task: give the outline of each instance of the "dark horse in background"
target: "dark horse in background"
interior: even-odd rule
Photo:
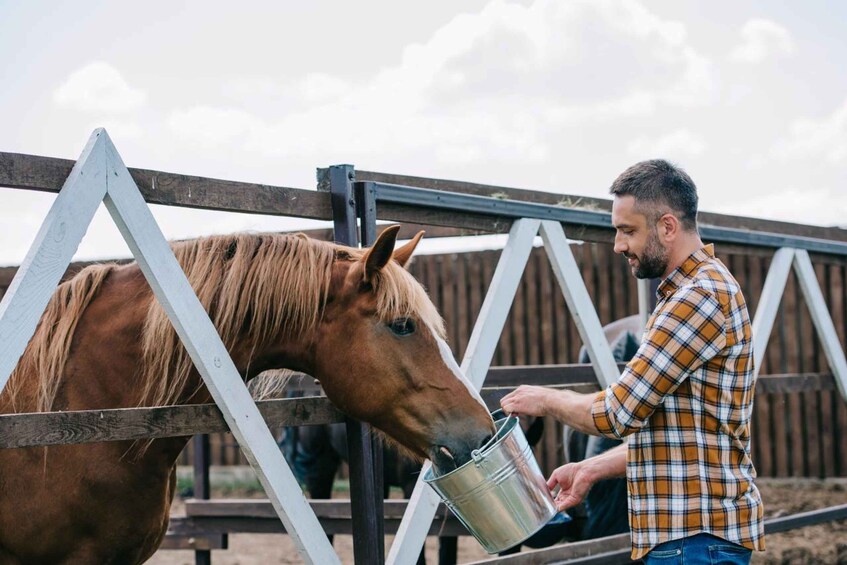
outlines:
[[[600,481],[592,486],[581,506],[570,511],[581,524],[577,538],[583,540],[598,538],[621,533],[629,532],[626,481],[623,477]],[[603,327],[606,338],[611,347],[614,358],[619,362],[627,362],[633,358],[639,347],[644,328],[640,316],[634,315],[613,322]],[[620,440],[596,436],[589,436],[566,427],[564,435],[565,451],[569,462],[575,462],[595,456],[621,444]],[[579,352],[579,363],[587,363],[591,361],[584,346]]]
[[[414,459],[431,459],[439,472],[448,472],[465,462],[494,433],[494,424],[481,398],[463,377],[444,340],[443,321],[421,285],[404,269],[422,234],[395,251],[397,225],[384,229],[371,249],[361,250],[313,240],[301,234],[243,234],[217,236],[172,244],[174,253],[245,381],[266,370],[285,369],[306,373],[318,379],[330,400],[350,417],[370,423]],[[138,265],[92,265],[58,287],[21,359],[0,396],[0,414],[210,403],[211,397],[162,307],[158,304]],[[189,437],[170,437],[142,442],[122,441],[0,450],[0,563],[134,564],[144,562],[156,551],[166,532],[175,485],[177,460]]]
[[[347,452],[347,433],[345,424],[325,424],[284,428],[279,440],[280,447],[298,479],[314,499],[331,499],[334,481],[341,464],[348,461]],[[405,456],[390,445],[383,444],[383,497],[388,498],[390,487],[400,487],[405,499],[409,499],[420,475],[421,463]],[[439,537],[438,565],[454,565],[457,561],[457,538],[450,536]],[[542,437],[544,426],[544,418],[534,418],[524,432],[529,444],[533,447]],[[303,393],[295,388],[285,394],[289,397],[298,397]],[[418,558],[418,565],[426,563],[423,550]]]

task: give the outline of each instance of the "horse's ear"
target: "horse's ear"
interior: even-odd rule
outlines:
[[[367,282],[371,282],[376,274],[391,260],[392,255],[396,241],[397,234],[400,228],[400,225],[392,225],[381,232],[374,244],[367,251],[363,259],[365,264],[364,279]]]
[[[413,254],[415,249],[423,236],[425,232],[420,230],[410,241],[395,251],[393,255],[393,259],[398,262],[401,266],[405,267]]]

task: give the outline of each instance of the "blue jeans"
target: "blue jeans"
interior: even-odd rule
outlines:
[[[749,565],[752,551],[742,546],[707,533],[700,533],[692,536],[663,543],[654,547],[643,559],[644,565]]]

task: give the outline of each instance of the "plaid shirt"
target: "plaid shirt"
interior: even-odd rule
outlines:
[[[658,287],[658,303],[649,321],[640,348],[617,382],[598,394],[591,410],[598,433],[615,439],[635,433],[628,443],[627,468],[629,519],[632,535],[632,559],[639,559],[659,543],[706,532],[755,550],[764,550],[763,509],[760,493],[753,482],[756,474],[750,455],[750,424],[754,391],[753,360],[750,319],[739,285],[708,245],[694,253]]]

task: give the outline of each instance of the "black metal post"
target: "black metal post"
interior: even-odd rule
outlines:
[[[382,488],[377,489],[375,454],[369,426],[353,419],[347,419],[346,424],[348,439],[348,459],[350,471],[350,488],[354,551],[354,560],[357,565],[381,565],[384,561],[384,538],[383,511],[377,512],[377,499],[382,504]],[[354,170],[352,165],[338,165],[329,167],[328,173],[334,222],[335,242],[356,247],[358,241],[356,218],[356,204],[353,190]],[[382,470],[380,465],[379,472],[381,477]]]
[[[360,240],[363,246],[371,246],[376,240],[377,235],[376,224],[376,206],[375,195],[373,189],[362,183],[355,183],[355,190],[357,206],[357,212],[360,219]],[[384,516],[384,498],[388,496],[388,490],[385,485],[384,460],[384,454],[382,442],[379,436],[371,434],[374,464],[376,498],[374,502],[378,516]],[[379,521],[379,528],[380,537],[384,540],[383,522]],[[385,560],[383,555],[381,562]],[[382,545],[384,552],[384,541]]]
[[[210,445],[208,434],[194,435],[193,442],[193,496],[198,499],[210,499],[210,475],[209,471],[210,463]],[[195,565],[211,565],[211,550],[195,550]]]

